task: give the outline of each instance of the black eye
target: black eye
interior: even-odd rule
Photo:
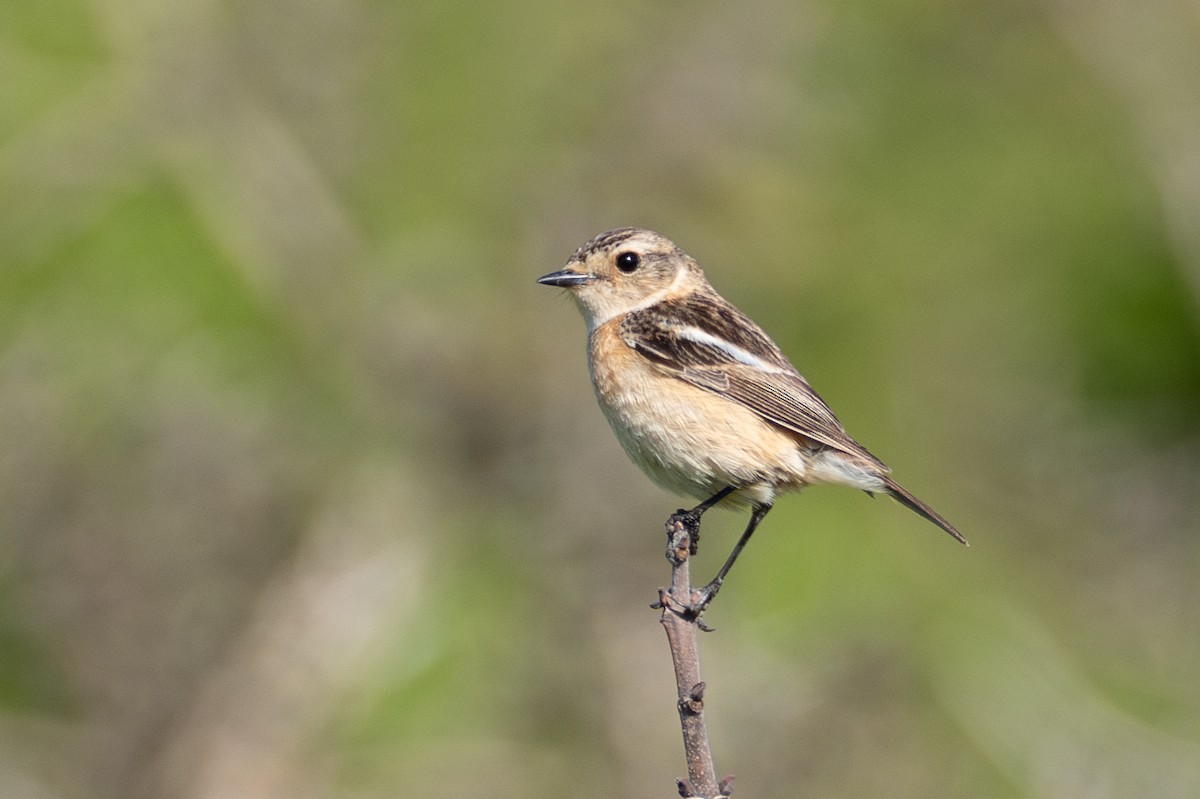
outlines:
[[[623,273],[628,274],[633,272],[640,266],[640,258],[638,254],[634,252],[622,252],[616,258],[616,267]]]

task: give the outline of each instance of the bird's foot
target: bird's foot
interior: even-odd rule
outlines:
[[[718,593],[723,583],[721,579],[715,579],[701,588],[692,590],[691,602],[686,605],[683,612],[685,618],[696,622],[703,631],[713,631],[703,623],[702,615]]]
[[[651,607],[658,609],[665,609],[676,614],[685,620],[696,624],[701,631],[708,632],[716,631],[704,622],[702,615],[714,598],[721,587],[721,581],[715,580],[700,589],[692,589],[687,602],[682,602],[676,599],[671,591],[664,589],[660,590],[660,597],[658,602],[654,603]]]
[[[696,507],[690,510],[681,508],[669,517],[666,524],[669,537],[673,537],[680,533],[686,534],[688,541],[688,553],[693,556],[697,554],[700,535],[701,517],[704,512]]]

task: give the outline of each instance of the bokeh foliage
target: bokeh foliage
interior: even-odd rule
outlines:
[[[0,6],[0,790],[5,797],[665,796],[683,768],[665,642],[647,605],[666,576],[659,524],[680,501],[658,492],[621,456],[586,386],[582,325],[568,302],[531,282],[599,230],[632,223],[661,229],[701,260],[716,287],[762,323],[863,441],[973,540],[965,550],[896,505],[828,488],[779,502],[708,618],[720,631],[702,640],[717,764],[750,796],[1191,797],[1200,792],[1200,323],[1200,160],[1200,18],[1188,3],[1087,5],[1035,0],[819,3],[521,3],[15,1]],[[709,520],[699,568],[714,567],[744,520],[728,514]]]

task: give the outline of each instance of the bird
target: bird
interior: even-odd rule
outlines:
[[[702,500],[698,506],[671,516],[698,529],[702,514],[717,505],[750,510],[750,519],[732,553],[689,610],[696,618],[717,594],[741,551],[781,494],[820,484],[839,484],[891,497],[964,544],[968,542],[953,524],[890,477],[890,468],[848,434],[834,413],[763,329],[716,292],[695,260],[667,237],[647,229],[627,227],[600,233],[577,249],[562,269],[539,277],[537,283],[567,290],[586,321],[590,377],[598,404],[625,452],[654,482],[673,493]]]

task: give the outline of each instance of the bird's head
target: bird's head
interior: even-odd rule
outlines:
[[[563,269],[538,278],[539,283],[567,289],[577,302],[591,331],[618,316],[647,307],[670,297],[686,294],[704,285],[705,280],[697,263],[669,239],[653,231],[636,228],[622,228],[598,235],[578,249]]]

